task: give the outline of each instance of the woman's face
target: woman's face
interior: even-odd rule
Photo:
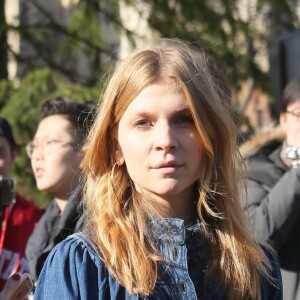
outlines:
[[[188,202],[193,196],[193,185],[201,176],[202,159],[204,150],[202,141],[196,129],[191,113],[190,109],[180,87],[171,81],[158,81],[145,88],[129,105],[120,121],[118,131],[118,137],[119,147],[116,153],[116,158],[119,162],[124,160],[129,174],[135,185],[137,190],[145,194],[150,194],[155,199],[162,200],[166,200],[170,203]]]
[[[63,115],[53,115],[47,117],[40,122],[32,143],[34,151],[32,152],[31,162],[38,189],[42,191],[46,191],[52,193],[55,197],[68,198],[73,189],[78,185],[78,168],[81,162],[82,156],[79,152],[74,150],[76,143],[73,133],[74,130],[70,121],[68,121]]]

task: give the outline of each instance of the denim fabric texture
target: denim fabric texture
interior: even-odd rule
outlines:
[[[157,248],[163,256],[163,260],[158,266],[158,279],[153,293],[149,296],[130,295],[110,274],[90,243],[82,233],[73,234],[54,248],[48,257],[39,279],[35,295],[35,299],[55,300],[60,299],[92,299],[115,300],[160,299],[181,300],[212,299],[217,300],[226,299],[226,291],[218,285],[218,274],[209,282],[204,281],[205,273],[209,259],[209,250],[206,242],[201,232],[199,223],[186,229],[182,219],[161,219],[153,218],[149,223],[147,234],[152,234]],[[275,287],[262,278],[262,299],[282,299],[282,290]],[[273,265],[272,276],[280,282],[281,278],[277,260],[267,251]]]

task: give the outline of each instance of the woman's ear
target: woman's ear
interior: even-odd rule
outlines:
[[[115,155],[116,163],[120,166],[124,164],[125,163],[125,159],[124,158],[123,153],[118,143],[117,148],[115,152]]]

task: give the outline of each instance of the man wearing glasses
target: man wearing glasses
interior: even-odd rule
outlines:
[[[40,272],[49,253],[55,245],[80,228],[82,224],[81,214],[82,188],[82,184],[83,176],[80,169],[81,161],[83,157],[82,145],[90,127],[93,121],[94,111],[94,107],[88,104],[78,103],[66,97],[59,97],[48,101],[43,104],[41,112],[41,118],[36,132],[31,142],[27,145],[26,150],[29,157],[38,189],[49,193],[53,196],[53,200],[50,204],[39,222],[30,238],[26,248],[26,255],[29,262],[30,274],[33,280],[37,281]]]
[[[264,136],[259,136],[248,142],[248,153],[245,161],[248,171],[248,201],[246,208],[254,229],[254,234],[259,237],[264,241],[270,242],[277,252],[281,268],[283,283],[283,299],[296,300],[300,300],[300,77],[290,82],[284,90],[282,98],[282,106],[280,116],[280,130],[274,131]],[[246,197],[244,194],[243,197],[246,204]]]

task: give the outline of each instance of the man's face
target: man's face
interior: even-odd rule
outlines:
[[[6,138],[2,137],[0,137],[0,175],[6,178],[10,176],[10,172],[14,162],[15,156],[15,155],[12,150],[9,143]]]
[[[38,189],[42,191],[46,191],[51,193],[56,197],[68,197],[78,182],[77,181],[78,170],[82,159],[82,156],[80,152],[73,150],[76,143],[74,132],[74,128],[70,121],[65,116],[59,115],[51,115],[42,120],[39,125],[33,140],[34,150],[31,157],[31,163]]]
[[[286,139],[287,145],[291,146],[300,147],[300,99],[298,99],[287,106],[286,112],[281,113],[280,116],[280,125],[286,135]]]

